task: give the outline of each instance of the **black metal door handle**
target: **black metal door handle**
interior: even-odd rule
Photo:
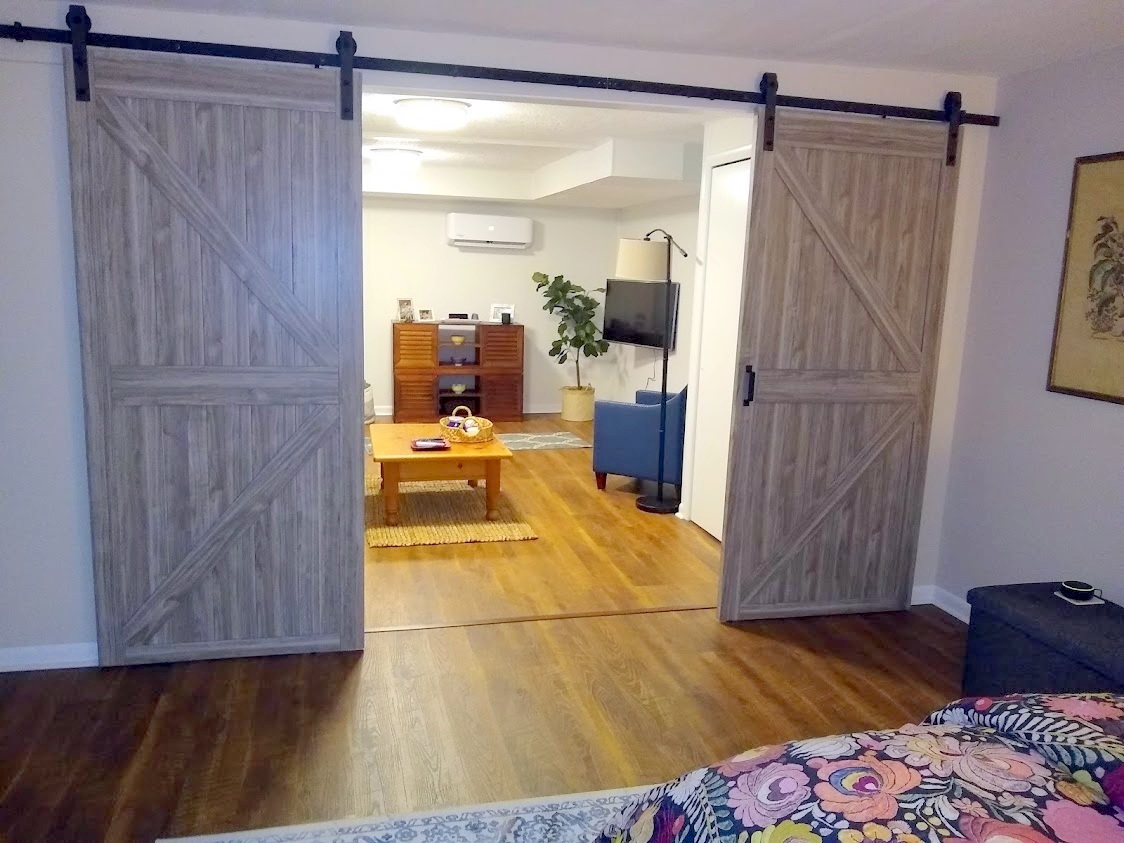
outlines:
[[[743,406],[748,406],[754,399],[756,373],[751,365],[746,365],[745,370]]]

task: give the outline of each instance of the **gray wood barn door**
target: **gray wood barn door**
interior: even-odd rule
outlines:
[[[729,479],[720,614],[723,619],[901,609],[910,601],[958,169],[944,165],[947,130],[939,125],[901,121],[780,114],[776,124],[775,151],[757,156],[740,345],[740,370],[751,364],[757,374],[754,401],[736,407]]]
[[[340,120],[336,72],[239,61],[90,50],[92,101],[76,103],[68,80],[68,112],[100,661],[113,664],[362,648],[362,469],[361,430],[360,123]]]

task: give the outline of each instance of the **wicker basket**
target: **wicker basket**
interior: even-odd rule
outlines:
[[[451,414],[440,419],[441,432],[444,439],[452,443],[461,444],[484,444],[493,440],[495,435],[493,421],[474,415],[467,406],[461,405],[454,408]],[[476,423],[478,430],[476,434],[471,436],[466,433],[464,428],[465,422],[470,419]],[[460,411],[464,411],[464,416],[459,415]]]

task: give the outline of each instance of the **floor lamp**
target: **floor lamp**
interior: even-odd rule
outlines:
[[[639,496],[636,506],[643,511],[660,514],[671,514],[678,511],[679,503],[677,498],[665,496],[664,485],[665,456],[666,452],[667,388],[670,344],[674,322],[673,305],[673,290],[671,280],[672,246],[685,258],[687,253],[666,230],[658,228],[651,231],[642,239],[620,239],[619,244],[616,278],[663,282],[665,286],[665,321],[662,346],[662,370],[656,494]],[[652,240],[652,235],[663,236],[664,241]]]

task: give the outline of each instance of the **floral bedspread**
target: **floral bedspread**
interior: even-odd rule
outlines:
[[[754,749],[707,768],[696,770],[643,794],[598,836],[599,843],[932,843],[961,839],[979,843],[1124,843],[1124,696],[1101,694],[1025,695],[960,700],[932,714],[921,725],[813,739]]]

